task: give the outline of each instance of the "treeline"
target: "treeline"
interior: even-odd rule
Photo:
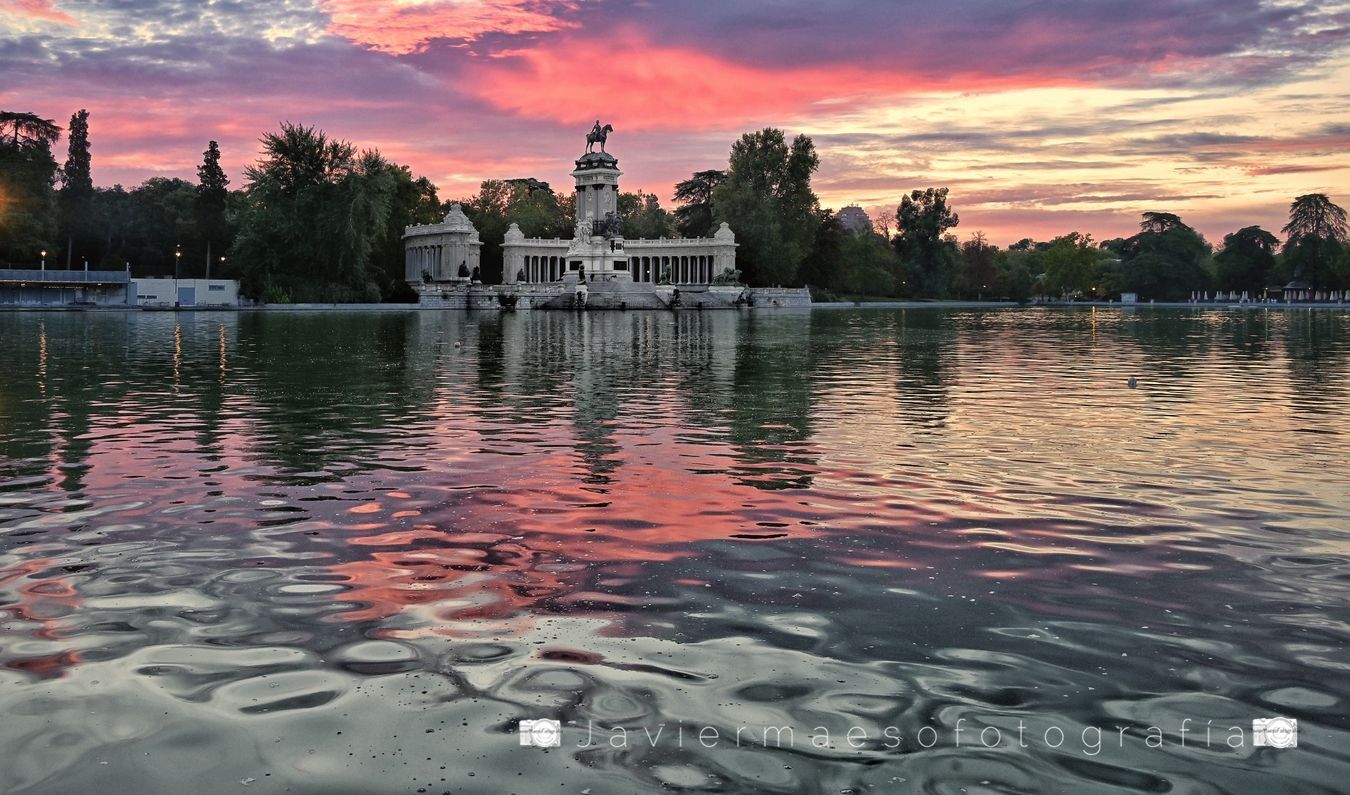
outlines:
[[[699,171],[675,186],[675,210],[664,210],[654,193],[620,193],[622,231],[626,238],[708,237],[725,221],[737,235],[740,277],[750,285],[809,285],[821,296],[956,298],[1105,297],[1132,291],[1145,300],[1183,300],[1194,291],[1246,292],[1257,298],[1268,288],[1294,282],[1313,290],[1350,289],[1350,258],[1345,211],[1321,193],[1295,198],[1282,240],[1255,225],[1227,234],[1218,251],[1174,213],[1145,212],[1137,235],[1098,243],[1076,231],[1045,241],[1024,239],[1002,249],[977,232],[962,240],[954,232],[961,222],[945,187],[913,190],[871,228],[859,228],[821,207],[811,183],[820,161],[809,136],[789,140],[780,129],[745,133],[731,148],[726,168]],[[261,139],[262,157],[245,171],[245,185],[231,190],[214,141],[208,143],[195,182],[158,176],[130,189],[92,185],[89,114],[81,109],[69,121],[66,158],[59,166],[52,152],[63,130],[35,114],[0,111],[0,264],[32,268],[45,250],[48,267],[128,269],[137,276],[223,276],[243,279],[244,294],[269,302],[412,300],[404,275],[403,227],[439,221],[448,207],[433,184],[371,149],[362,149],[310,127],[287,123]],[[477,194],[459,200],[483,239],[482,272],[485,282],[501,281],[503,237],[513,222],[529,237],[571,237],[574,227],[573,195],[532,178],[483,181]]]
[[[1023,301],[1033,296],[1101,298],[1132,291],[1145,300],[1185,300],[1194,291],[1246,292],[1257,299],[1269,288],[1292,282],[1311,290],[1350,289],[1350,252],[1345,211],[1323,194],[1302,195],[1292,202],[1283,244],[1272,233],[1252,225],[1228,234],[1217,252],[1199,233],[1171,212],[1144,212],[1137,235],[1095,243],[1089,235],[1073,231],[1045,242],[1025,238],[1004,249],[993,245],[978,231],[962,241],[952,232],[961,222],[945,188],[927,188],[902,196],[894,212],[869,229],[850,228],[821,206],[810,185],[818,161],[811,139],[801,135],[789,144],[780,130],[769,129],[745,135],[733,145],[726,171],[699,171],[676,187],[678,232],[690,236],[703,236],[724,220],[735,230],[740,245],[736,262],[751,285],[811,285],[821,298],[836,295],[918,298],[1005,298]]]

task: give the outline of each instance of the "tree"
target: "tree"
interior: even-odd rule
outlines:
[[[1217,284],[1220,289],[1249,293],[1255,296],[1262,293],[1276,264],[1275,252],[1280,242],[1274,235],[1258,226],[1249,226],[1225,236],[1222,250],[1215,255]]]
[[[43,119],[31,113],[0,111],[0,139],[6,142],[15,149],[49,149],[59,138],[61,128],[51,120]]]
[[[915,292],[932,296],[940,296],[946,293],[958,255],[955,239],[948,236],[946,231],[959,225],[959,216],[947,206],[948,189],[944,187],[913,191],[902,199],[896,211],[896,233],[894,245],[909,277],[915,281]]]
[[[1183,228],[1189,229],[1176,214],[1149,211],[1142,213],[1141,231],[1145,233],[1163,234],[1174,229]]]
[[[415,178],[406,166],[394,166],[394,184],[387,221],[377,246],[372,271],[378,279],[381,293],[386,299],[412,302],[416,297],[407,284],[405,269],[405,250],[403,238],[405,227],[410,225],[436,223],[444,217],[435,185],[425,177]]]
[[[1134,292],[1144,299],[1183,300],[1190,292],[1207,288],[1211,277],[1205,266],[1210,255],[1210,247],[1198,233],[1174,215],[1167,213],[1145,212],[1141,224],[1141,232],[1123,242],[1120,249],[1121,261],[1115,287],[1123,291]]]
[[[960,246],[960,261],[953,285],[959,294],[981,296],[990,294],[992,288],[996,288],[997,274],[996,262],[998,251],[997,247],[987,242],[983,232],[978,231]]]
[[[50,149],[60,136],[60,128],[52,121],[27,113],[0,111],[0,260],[17,262],[26,266],[38,261],[44,249],[50,249],[56,237],[54,187],[59,169]]]
[[[728,223],[735,232],[739,244],[737,259],[749,285],[799,284],[799,266],[811,249],[817,228],[818,201],[811,187],[811,176],[820,164],[812,140],[804,135],[798,135],[789,146],[781,129],[768,128],[744,135],[732,146],[726,179],[712,191],[714,220]]]
[[[146,275],[163,276],[172,275],[191,263],[180,263],[174,253],[194,251],[202,244],[198,222],[196,186],[185,180],[176,178],[152,177],[132,190],[127,196],[132,229],[127,245],[117,254],[135,267],[135,272]],[[106,196],[112,204],[117,197]]]
[[[1297,197],[1291,204],[1289,221],[1282,231],[1287,236],[1283,254],[1293,268],[1294,280],[1305,282],[1312,290],[1337,286],[1341,275],[1335,265],[1341,257],[1347,238],[1347,212],[1332,202],[1326,194],[1315,193]]]
[[[721,170],[706,170],[696,172],[688,179],[676,184],[674,198],[681,206],[674,211],[675,224],[681,236],[694,238],[710,236],[713,232],[714,216],[712,202],[714,190],[725,181],[728,172]]]
[[[228,188],[229,180],[220,165],[220,150],[217,142],[212,139],[203,155],[203,161],[197,170],[199,182],[196,191],[199,222],[206,244],[206,277],[210,276],[214,243],[224,243],[225,221],[225,212],[229,193]],[[227,247],[221,244],[216,250],[225,251]]]
[[[622,229],[624,237],[628,239],[656,239],[673,236],[675,224],[671,214],[662,208],[656,195],[639,191],[635,193],[622,193],[618,196],[617,205],[618,214],[622,220]]]
[[[388,225],[403,170],[373,150],[358,151],[350,142],[330,138],[315,128],[283,122],[280,132],[263,136],[263,159],[246,169],[246,203],[240,214],[235,253],[244,264],[244,286],[248,293],[274,303],[301,300],[340,301],[379,301],[386,268],[377,256]]]
[[[1042,257],[1045,268],[1044,287],[1048,292],[1068,295],[1076,293],[1095,294],[1098,273],[1097,266],[1100,251],[1093,246],[1091,236],[1072,232],[1066,235],[1055,238]]]
[[[76,242],[80,243],[82,257],[87,258],[93,254],[87,238],[92,225],[92,217],[94,190],[91,175],[91,159],[88,131],[89,111],[82,109],[72,115],[68,135],[68,156],[60,172],[62,185],[59,195],[62,225],[67,245],[67,268],[72,264]]]

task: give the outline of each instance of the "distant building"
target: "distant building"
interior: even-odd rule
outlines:
[[[835,221],[840,228],[851,232],[856,235],[866,234],[872,232],[872,221],[864,209],[856,205],[849,205],[840,210],[835,216]]]

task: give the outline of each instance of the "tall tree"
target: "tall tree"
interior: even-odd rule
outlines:
[[[1217,282],[1220,289],[1247,292],[1258,297],[1267,285],[1267,278],[1273,272],[1276,262],[1274,254],[1280,242],[1274,235],[1258,226],[1249,226],[1225,236],[1222,249],[1215,256]]]
[[[31,113],[0,111],[0,260],[20,263],[26,266],[40,260],[42,251],[51,247],[56,239],[55,212],[55,183],[58,170],[51,148],[60,136],[60,127],[50,120],[43,119]]]
[[[13,148],[45,147],[49,149],[58,140],[61,129],[53,120],[44,119],[32,113],[0,111],[0,139],[5,139]]]
[[[201,231],[206,241],[205,276],[210,279],[213,254],[213,245],[222,241],[226,219],[225,212],[229,193],[228,189],[229,179],[220,165],[220,150],[217,142],[212,139],[203,155],[203,163],[198,167],[197,210]],[[224,251],[226,247],[222,245],[214,250]]]
[[[1211,277],[1205,267],[1211,252],[1209,245],[1198,232],[1170,213],[1147,212],[1142,214],[1141,231],[1123,242],[1120,247],[1121,261],[1115,287],[1123,291],[1134,292],[1144,299],[1179,300],[1186,298],[1191,291],[1207,289]]]
[[[82,109],[72,115],[68,133],[68,154],[61,171],[62,186],[59,196],[63,229],[66,235],[67,251],[67,267],[71,267],[76,241],[81,244],[82,254],[86,259],[94,252],[88,251],[87,233],[92,227],[92,218],[94,191],[91,174],[91,157],[88,133],[89,111]]]
[[[747,283],[754,285],[799,284],[799,266],[811,249],[817,229],[818,200],[811,188],[811,178],[819,163],[813,142],[806,135],[798,135],[789,146],[781,129],[768,128],[743,135],[732,147],[726,179],[713,190],[714,220],[728,223],[735,232],[739,246],[737,258]]]
[[[329,138],[316,128],[284,122],[280,133],[269,133],[262,138],[264,156],[257,164],[247,168],[247,203],[242,212],[235,251],[244,264],[245,287],[251,294],[276,303],[300,300],[343,301],[379,301],[384,268],[376,253],[385,232],[399,181],[399,168],[372,150],[359,151],[349,142]]]
[[[1326,194],[1316,193],[1297,197],[1291,204],[1289,221],[1282,231],[1287,236],[1283,254],[1293,268],[1295,280],[1304,282],[1313,289],[1320,289],[1337,285],[1341,278],[1334,266],[1340,258],[1347,239],[1347,215],[1345,210],[1332,202]]]
[[[893,242],[909,277],[916,281],[915,292],[936,296],[945,295],[957,254],[956,241],[945,233],[959,224],[959,215],[950,209],[947,203],[948,189],[944,187],[915,190],[903,197],[896,211],[897,232]]]
[[[676,184],[674,198],[681,205],[674,212],[676,227],[682,236],[694,238],[711,236],[713,230],[714,216],[712,204],[713,191],[726,180],[727,172],[723,170],[703,170],[695,173],[688,179]]]
[[[960,246],[960,263],[954,284],[958,292],[967,295],[986,296],[997,287],[998,272],[996,266],[998,249],[987,241],[983,232],[977,231]]]

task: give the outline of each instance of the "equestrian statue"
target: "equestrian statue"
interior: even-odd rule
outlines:
[[[586,153],[589,154],[593,152],[593,148],[595,144],[599,144],[601,153],[605,153],[605,146],[608,134],[613,131],[612,125],[606,124],[602,127],[598,119],[597,119],[591,132],[586,135],[587,144]]]

